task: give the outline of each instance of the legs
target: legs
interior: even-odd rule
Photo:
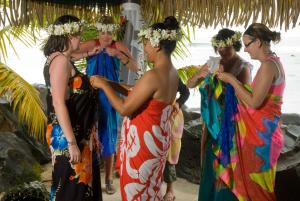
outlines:
[[[166,164],[164,171],[164,180],[167,184],[166,194],[164,196],[164,201],[171,201],[175,200],[173,185],[174,181],[176,181],[176,172],[175,165],[171,164],[167,161]]]
[[[111,155],[106,157],[105,158],[105,189],[108,194],[114,194],[116,191],[115,187],[113,185],[113,170],[114,158],[114,154]]]

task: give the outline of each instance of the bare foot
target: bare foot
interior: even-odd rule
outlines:
[[[164,197],[163,196],[164,201],[174,201],[175,199],[175,197],[173,193],[169,191],[169,192],[166,193]]]

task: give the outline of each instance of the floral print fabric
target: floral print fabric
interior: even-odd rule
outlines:
[[[152,99],[145,106],[142,111],[130,118],[126,117],[123,122],[121,133],[120,148],[119,147],[120,177],[120,181],[122,200],[124,201],[141,200],[147,200],[158,201],[162,200],[162,193],[160,192],[161,188],[163,171],[165,165],[167,152],[169,148],[170,138],[170,124],[169,119],[173,109],[171,105]]]

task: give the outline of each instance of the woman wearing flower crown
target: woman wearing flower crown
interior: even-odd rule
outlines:
[[[113,19],[109,16],[103,16],[95,26],[99,33],[99,38],[95,40],[90,40],[82,43],[79,50],[72,56],[83,55],[87,57],[87,67],[86,71],[88,76],[95,75],[99,75],[115,82],[120,82],[120,76],[119,78],[121,63],[129,69],[136,72],[138,69],[136,61],[131,55],[127,47],[122,44],[121,42],[113,40],[113,35],[119,27],[117,24],[113,24]],[[116,191],[113,185],[113,178],[112,170],[113,172],[114,155],[116,151],[117,134],[118,126],[118,114],[109,102],[105,94],[101,89],[98,92],[99,107],[98,116],[98,135],[102,145],[101,148],[101,153],[105,161],[105,189],[108,194],[112,194]]]
[[[166,161],[166,157],[170,141],[170,124],[169,119],[173,110],[173,104],[175,99],[178,86],[178,77],[177,72],[172,63],[171,58],[171,54],[175,48],[176,42],[180,37],[178,22],[174,17],[167,17],[163,23],[159,23],[153,24],[150,28],[141,31],[139,35],[142,39],[147,60],[154,63],[154,68],[148,71],[140,78],[127,97],[123,98],[117,95],[106,79],[96,76],[91,76],[91,82],[94,87],[102,89],[115,109],[122,115],[126,116],[122,126],[119,152],[120,170],[120,177],[121,195],[123,201],[142,200],[163,200],[161,189],[163,172]]]
[[[252,65],[241,58],[237,53],[241,48],[241,33],[225,28],[219,31],[212,39],[212,45],[215,50],[222,58],[209,60],[206,65],[200,67],[199,72],[188,81],[187,86],[191,88],[195,87],[200,84],[201,102],[201,113],[204,123],[201,144],[201,168],[200,187],[198,201],[217,201],[222,200],[227,201],[238,200],[235,196],[220,178],[219,179],[216,172],[220,170],[215,169],[214,165],[216,157],[214,152],[215,148],[218,144],[218,134],[222,128],[221,129],[221,124],[224,112],[223,110],[226,97],[225,93],[226,89],[220,82],[218,82],[215,76],[216,67],[221,66],[223,67],[224,71],[235,77],[242,83],[247,84],[251,82],[251,73]]]
[[[280,127],[280,121],[282,101],[282,97],[285,86],[285,77],[284,70],[279,58],[275,53],[271,51],[270,41],[276,42],[280,41],[280,33],[271,30],[263,24],[259,23],[254,23],[248,27],[243,36],[243,42],[245,46],[245,52],[248,52],[252,59],[259,60],[261,64],[253,81],[250,88],[246,88],[233,76],[221,70],[216,74],[218,78],[230,86],[235,95],[232,97],[231,116],[232,122],[226,122],[230,125],[235,122],[234,133],[234,140],[231,145],[227,142],[223,141],[224,146],[219,149],[222,153],[218,158],[220,162],[215,164],[219,170],[218,175],[229,187],[239,200],[263,201],[261,200],[276,201],[274,190],[277,159],[283,146],[283,138]],[[224,149],[225,145],[228,149]]]
[[[97,146],[97,139],[94,126],[95,122],[94,113],[97,104],[95,91],[91,86],[88,78],[77,70],[70,60],[71,54],[79,48],[81,27],[81,24],[76,16],[65,15],[58,18],[48,29],[50,35],[43,49],[44,53],[47,58],[44,69],[44,76],[48,92],[47,100],[48,108],[47,112],[48,116],[48,124],[46,137],[52,154],[53,164],[52,183],[50,196],[50,200],[67,201],[102,200],[100,184],[100,176],[99,168],[93,168],[98,159],[94,159],[93,148]]]

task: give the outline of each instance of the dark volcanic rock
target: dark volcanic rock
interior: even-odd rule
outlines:
[[[201,131],[201,127],[202,123],[200,119],[200,115],[199,113],[183,111],[185,119],[184,131],[182,138],[182,144],[179,161],[176,167],[176,171],[178,176],[186,179],[191,182],[195,183],[199,183],[200,175],[200,147]]]
[[[50,157],[50,153],[47,145],[36,140],[32,137],[30,137],[26,130],[25,125],[19,124],[16,115],[12,112],[10,107],[9,104],[0,104],[0,132],[11,132],[16,133],[18,137],[22,139],[29,145],[31,152],[36,159],[37,159],[39,163],[43,164],[49,162],[51,158]]]
[[[48,192],[44,185],[41,182],[35,181],[28,183],[21,184],[23,185],[18,185],[14,187],[7,192],[5,194],[1,201],[48,201],[50,197]]]
[[[40,178],[41,168],[39,164],[36,160],[32,154],[28,145],[25,141],[17,137],[14,133],[6,132],[0,132],[0,192],[6,191],[10,188],[16,185],[36,180]]]

